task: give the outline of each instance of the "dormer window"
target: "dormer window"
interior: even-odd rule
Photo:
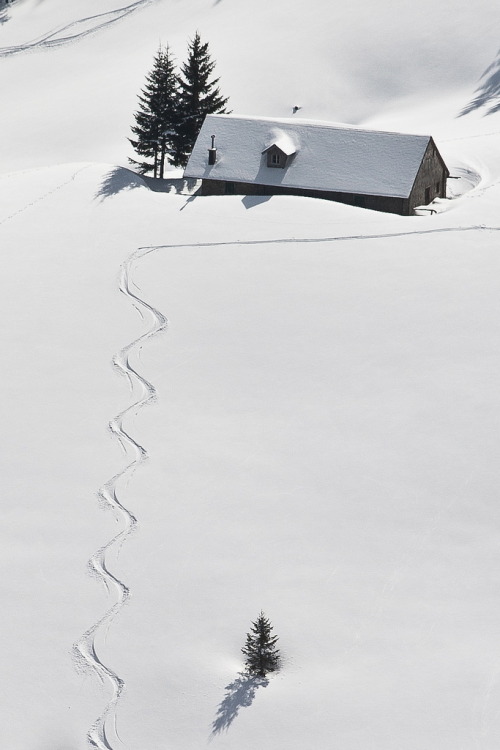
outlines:
[[[287,156],[277,145],[273,144],[272,146],[267,149],[264,153],[267,153],[267,166],[273,168],[285,168],[287,160]]]

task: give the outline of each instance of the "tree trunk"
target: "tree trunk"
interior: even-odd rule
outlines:
[[[159,164],[159,175],[160,179],[163,179],[164,175],[164,164],[165,160],[166,144],[166,139],[163,137],[161,141],[160,166]]]
[[[154,152],[154,178],[156,179],[158,175],[158,149],[157,145],[155,145]]]

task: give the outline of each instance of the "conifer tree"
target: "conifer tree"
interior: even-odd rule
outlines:
[[[137,161],[129,158],[130,163],[137,167],[139,172],[143,174],[152,171],[155,178],[162,178],[164,173],[165,159],[174,163],[173,148],[174,135],[179,122],[179,102],[178,79],[175,71],[174,62],[168,46],[164,48],[160,47],[154,59],[153,67],[146,79],[146,84],[139,98],[139,109],[134,115],[136,123],[131,129],[137,139],[129,139],[137,154],[152,161]]]
[[[179,78],[180,88],[180,121],[177,129],[176,142],[175,165],[180,166],[185,166],[203,122],[207,114],[222,114],[227,113],[226,106],[228,99],[223,97],[218,86],[219,78],[211,78],[216,63],[211,59],[207,43],[203,43],[197,31],[194,38],[189,44],[187,61],[182,65]]]
[[[280,664],[280,653],[275,645],[279,638],[270,634],[273,629],[268,618],[267,618],[262,611],[256,621],[252,623],[251,632],[247,634],[245,646],[241,649],[246,658],[245,663],[249,673],[256,676],[265,677],[268,672],[278,671]]]

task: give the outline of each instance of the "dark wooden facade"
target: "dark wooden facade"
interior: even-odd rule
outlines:
[[[432,138],[431,137],[419,169],[408,200],[408,213],[412,214],[415,207],[426,205],[433,201],[437,197],[442,198],[446,198],[446,184],[449,172]]]
[[[437,197],[446,198],[446,183],[449,172],[431,137],[417,173],[409,196],[405,198],[394,196],[382,196],[328,191],[260,184],[255,183],[210,179],[203,179],[199,194],[207,196],[232,194],[241,195],[291,195],[324,199],[378,211],[406,215],[413,215],[415,207],[429,204]]]

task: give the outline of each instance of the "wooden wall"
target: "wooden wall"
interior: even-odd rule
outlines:
[[[373,210],[406,215],[408,212],[408,200],[401,198],[351,194],[347,193],[319,191],[279,186],[261,185],[252,183],[234,182],[227,182],[219,180],[203,180],[199,195],[227,195],[231,194],[240,195],[293,195],[323,199],[367,208]]]
[[[404,215],[413,215],[415,207],[426,205],[437,197],[446,198],[446,180],[449,173],[432,139],[431,138],[418,171],[409,198],[390,197],[304,189],[242,182],[229,182],[220,180],[204,179],[199,194],[204,195],[226,195],[230,194],[243,195],[293,195],[323,199],[361,207],[382,212]]]
[[[410,212],[413,213],[413,209],[418,206],[422,206],[429,203],[437,197],[446,198],[446,182],[449,172],[436,147],[431,138],[425,153],[410,194],[409,203]]]

